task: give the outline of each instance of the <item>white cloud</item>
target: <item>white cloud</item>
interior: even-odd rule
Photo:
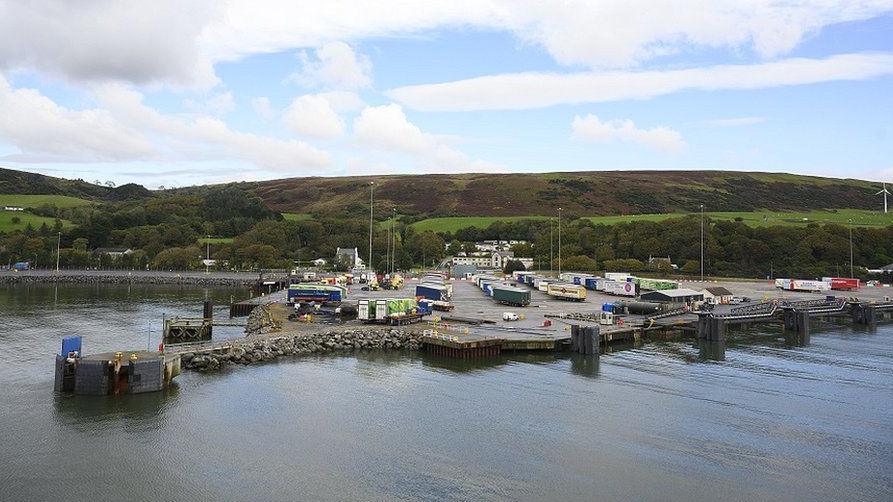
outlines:
[[[207,114],[217,116],[221,116],[227,114],[235,109],[235,102],[232,93],[228,91],[213,94],[205,99],[200,101],[190,99],[184,100],[184,107],[192,111],[203,114]]]
[[[735,127],[752,125],[765,122],[767,120],[763,117],[757,117],[736,117],[717,119],[705,120],[700,123],[705,125],[715,127]]]
[[[533,0],[471,0],[437,1],[319,2],[308,0],[158,0],[148,3],[135,0],[90,0],[75,2],[64,0],[0,0],[0,68],[32,68],[80,81],[121,80],[139,84],[210,85],[216,81],[213,66],[217,62],[235,60],[256,54],[319,46],[334,48],[335,55],[317,55],[337,62],[347,52],[335,40],[350,42],[371,37],[405,36],[438,29],[461,27],[508,32],[521,40],[543,48],[560,64],[600,69],[630,67],[663,55],[712,48],[754,53],[772,59],[793,49],[803,38],[829,25],[871,18],[893,9],[889,0],[824,0],[820,2],[782,2],[775,0],[693,0],[684,4],[646,0],[571,0],[560,2]],[[358,88],[368,83],[362,60],[357,59],[358,66],[341,66],[318,76]]]
[[[363,108],[365,104],[361,98],[356,93],[347,91],[331,91],[317,94],[319,96],[327,100],[332,108],[334,110],[340,113],[344,112],[357,111]]]
[[[291,75],[288,80],[310,87],[316,87],[340,89],[356,89],[368,87],[372,84],[371,71],[372,65],[367,56],[355,52],[351,46],[343,42],[332,42],[324,45],[315,50],[315,58],[311,58],[305,51],[301,53],[302,70]]]
[[[572,136],[577,139],[606,142],[620,141],[637,143],[662,152],[679,152],[686,146],[679,132],[664,126],[647,129],[637,128],[633,121],[628,119],[622,120],[601,121],[597,116],[589,114],[584,117],[576,116],[572,123]]]
[[[593,103],[637,99],[645,99],[686,90],[738,90],[809,84],[842,80],[861,80],[893,74],[893,53],[856,53],[839,55],[823,59],[794,58],[774,62],[746,65],[724,65],[691,69],[655,71],[559,74],[551,73],[522,73],[488,76],[444,83],[401,87],[385,92],[389,97],[413,109],[427,111],[460,111],[506,109],[528,109],[563,104]]]
[[[123,124],[105,110],[99,109],[75,110],[60,106],[34,89],[15,89],[0,74],[0,142],[6,142],[18,148],[21,153],[7,157],[8,160],[37,162],[62,160],[70,162],[110,161],[136,159],[152,155],[153,149],[149,140],[136,130]]]
[[[487,171],[502,170],[500,166],[480,160],[472,161],[463,153],[451,147],[439,136],[422,131],[419,127],[409,121],[400,106],[395,104],[365,108],[353,122],[353,132],[357,140],[366,145],[376,149],[395,151],[409,154],[425,163],[421,168],[426,170],[459,169],[477,171]]]
[[[145,131],[156,137],[156,146],[166,158],[173,159],[182,158],[190,160],[239,160],[252,163],[262,168],[280,170],[294,170],[306,167],[325,167],[331,163],[327,153],[306,143],[294,140],[285,140],[234,131],[219,119],[207,116],[192,117],[164,114],[144,104],[140,93],[120,85],[109,84],[97,88],[95,94],[100,103],[120,122]]]
[[[223,5],[212,0],[163,0],[149,3],[137,1],[91,0],[76,2],[61,0],[38,0],[34,1],[0,0],[0,68],[31,68],[76,81],[96,82],[118,80],[142,84],[172,84],[178,86],[211,86],[217,81],[213,68],[214,61],[201,52],[198,41],[202,33],[210,24],[224,22]]]
[[[270,120],[276,115],[272,108],[270,100],[266,97],[256,97],[251,100],[252,108],[258,116],[265,120]]]
[[[405,2],[400,0],[385,0],[369,3],[331,3],[322,8],[315,1],[276,2],[276,8],[249,0],[235,0],[228,5],[227,19],[239,19],[239,23],[212,23],[203,34],[201,44],[217,58],[234,59],[250,53],[279,51],[294,47],[311,47],[334,38],[350,41],[362,38],[402,35],[446,27],[466,27],[510,32],[520,39],[544,48],[561,64],[602,68],[630,66],[664,54],[708,48],[751,49],[762,57],[773,57],[791,50],[806,36],[828,25],[873,17],[891,9],[889,0],[825,0],[821,2],[781,2],[774,0],[693,0],[684,4],[646,0],[571,0],[560,2],[544,2],[537,0],[470,0]]]
[[[308,94],[295,98],[284,112],[283,121],[288,128],[297,134],[321,138],[333,138],[343,134],[345,126],[344,122],[334,109],[326,98],[319,95]]]

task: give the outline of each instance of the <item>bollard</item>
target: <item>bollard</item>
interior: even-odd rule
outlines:
[[[597,326],[592,326],[584,328],[583,345],[583,349],[581,352],[587,355],[599,355],[599,344],[600,328]]]
[[[203,304],[203,317],[206,323],[208,323],[207,330],[208,337],[212,335],[212,326],[211,324],[213,320],[213,304],[211,300],[206,300]]]
[[[808,338],[810,329],[809,312],[807,311],[796,311],[796,318],[797,332],[804,336]]]

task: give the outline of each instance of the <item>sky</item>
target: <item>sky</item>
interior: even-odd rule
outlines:
[[[782,172],[893,182],[893,0],[826,0],[789,2],[773,0],[587,0],[577,1],[483,0],[425,1],[123,0],[0,0],[0,166],[68,178],[142,184],[150,188],[295,177],[419,173],[703,169]]]

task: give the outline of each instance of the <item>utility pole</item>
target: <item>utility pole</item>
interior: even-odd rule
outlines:
[[[393,243],[391,247],[392,248],[391,259],[391,268],[392,272],[396,272],[396,219],[397,217],[396,208],[392,208],[392,221],[391,225],[392,229],[392,235]]]
[[[700,203],[700,280],[703,281],[704,279],[704,218],[703,220],[704,214],[704,205]]]
[[[374,181],[370,181],[370,203],[369,238],[369,249],[368,258],[369,260],[367,266],[369,271],[372,272],[373,271],[372,264],[372,242],[373,220],[373,201]]]
[[[56,270],[57,275],[59,272],[60,257],[61,237],[61,233],[60,231],[57,235],[57,249]]]
[[[562,254],[561,249],[562,241],[561,237],[562,233],[561,220],[561,215],[562,209],[560,206],[558,209],[558,273],[560,277],[562,270]]]
[[[550,227],[550,275],[553,271],[554,254],[553,247],[553,219],[551,218],[549,219]]]
[[[209,272],[210,252],[210,235],[208,235],[207,238],[208,239],[206,242],[207,246],[206,265],[206,274],[210,273]]]
[[[391,237],[391,233],[392,225],[389,224],[386,229],[387,233],[386,246],[386,261],[385,272],[389,274],[390,272],[390,253]]]
[[[849,228],[850,252],[850,278],[853,278],[854,276],[853,242],[853,234],[852,225]],[[852,220],[848,220],[850,224],[852,224]]]

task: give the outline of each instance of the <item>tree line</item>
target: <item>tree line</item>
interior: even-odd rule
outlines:
[[[202,260],[208,256],[235,269],[284,268],[322,258],[332,263],[336,247],[357,247],[360,258],[368,257],[368,219],[320,214],[305,220],[287,220],[265,207],[261,200],[232,185],[185,192],[156,194],[144,198],[63,209],[48,205],[31,210],[43,215],[71,221],[75,226],[63,227],[59,220],[55,226],[30,227],[0,235],[0,264],[31,260],[36,267],[51,268],[55,265],[58,237],[60,266],[67,268],[189,269],[203,267]],[[751,227],[739,221],[705,219],[704,273],[717,276],[780,277],[810,277],[849,275],[850,251],[850,229],[839,225],[810,223],[802,226]],[[686,275],[700,272],[700,221],[696,215],[656,222],[637,222],[603,225],[567,214],[562,220],[561,237],[562,269],[583,271],[620,270],[635,272],[650,268],[668,272],[669,263],[660,259],[649,265],[650,258],[668,258]],[[397,269],[437,266],[446,256],[474,251],[474,242],[485,240],[522,240],[527,242],[513,247],[516,256],[532,258],[537,269],[557,268],[557,226],[546,221],[496,222],[485,228],[468,227],[454,232],[415,231],[409,218],[376,222],[373,238],[373,266],[378,270],[388,270],[386,256],[392,255]],[[865,270],[893,263],[893,226],[878,228],[852,228],[853,260],[859,276],[866,277]],[[130,248],[134,252],[114,260],[91,251],[101,246]],[[213,240],[209,248],[203,237],[229,238]]]

